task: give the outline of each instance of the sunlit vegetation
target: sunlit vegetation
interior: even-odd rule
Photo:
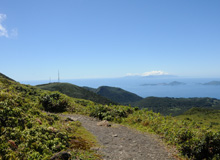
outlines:
[[[89,134],[81,125],[79,121],[67,121],[54,114],[46,112],[44,111],[57,112],[62,112],[67,110],[70,105],[69,97],[56,92],[52,93],[47,91],[42,91],[34,87],[22,85],[4,78],[0,78],[0,150],[0,159],[40,159],[38,160],[49,159],[57,153],[64,151],[73,159],[99,159],[101,158],[89,149],[94,146],[95,139],[86,138]]]
[[[143,98],[133,93],[127,91],[120,88],[114,87],[104,86],[102,86],[96,89],[95,88],[83,87],[86,88],[88,90],[89,90],[99,95],[107,98],[111,100],[120,104],[125,105],[133,104],[135,102],[142,100]]]
[[[218,118],[220,113],[217,111],[195,108],[178,117],[164,116],[159,113],[156,113],[147,109],[142,109],[120,105],[106,105],[100,104],[87,100],[71,98],[58,92],[43,91],[35,87],[20,84],[4,78],[0,78],[0,145],[0,159],[48,159],[58,152],[65,151],[70,154],[72,159],[100,159],[100,156],[89,149],[95,145],[95,138],[82,127],[79,121],[66,121],[59,117],[56,113],[75,113],[82,114],[98,118],[101,120],[106,120],[127,125],[142,131],[158,134],[165,142],[176,147],[182,155],[190,159],[200,160],[203,159],[220,159],[220,141],[219,122]]]
[[[50,84],[37,85],[37,87],[45,90],[54,91],[58,91],[64,94],[65,94],[70,97],[83,99],[90,100],[97,103],[102,104],[116,104],[116,103],[108,99],[97,94],[82,87],[77,86],[69,83],[48,83]]]
[[[149,108],[147,109],[152,110],[155,112],[160,113],[164,115],[169,115],[171,114],[173,116],[181,115],[182,114],[193,107],[207,108],[212,109],[220,109],[220,100],[213,98],[179,98],[161,97],[148,97],[134,103],[134,105],[139,107],[142,108]]]
[[[214,131],[205,125],[200,125],[200,123],[195,121],[186,119],[178,120],[174,117],[168,116],[163,116],[159,113],[155,113],[151,111],[145,110],[147,109],[138,110],[138,108],[134,108],[126,106],[105,106],[101,105],[99,106],[91,104],[93,103],[88,103],[83,110],[82,113],[86,113],[92,116],[100,118],[98,119],[103,119],[112,121],[126,125],[131,126],[139,130],[149,132],[155,133],[161,136],[167,143],[171,145],[175,145],[178,150],[179,150],[181,154],[188,158],[193,159],[199,160],[204,159],[220,159],[220,132]]]
[[[179,120],[193,121],[197,122],[198,125],[202,127],[203,126],[210,130],[215,132],[220,131],[220,118],[219,120],[220,114],[220,110],[211,109],[203,108],[192,108],[183,114],[176,117],[175,118]]]

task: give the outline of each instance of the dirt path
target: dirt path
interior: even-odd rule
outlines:
[[[81,122],[84,127],[94,135],[96,136],[99,142],[103,147],[97,148],[98,152],[100,152],[103,156],[104,154],[103,159],[106,160],[174,160],[168,152],[166,151],[164,146],[153,138],[152,137],[151,135],[144,134],[128,128],[121,125],[113,124],[111,127],[99,126],[97,124],[98,121],[95,119],[90,117],[79,115],[65,115],[66,117],[70,117],[75,118]]]

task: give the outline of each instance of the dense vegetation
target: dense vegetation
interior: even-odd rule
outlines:
[[[69,122],[62,119],[55,114],[45,112],[47,111],[54,112],[61,112],[78,113],[96,117],[102,120],[107,120],[134,127],[142,131],[152,132],[161,136],[168,144],[175,145],[182,155],[191,159],[199,160],[204,159],[220,159],[220,134],[218,126],[219,112],[216,112],[199,108],[193,109],[185,113],[184,117],[179,117],[163,116],[159,113],[155,113],[146,109],[139,110],[138,108],[119,105],[103,105],[90,101],[81,99],[71,98],[57,92],[43,91],[35,87],[24,85],[18,83],[4,78],[0,78],[0,153],[0,159],[50,159],[56,153],[60,153],[60,151],[65,151],[69,153],[72,159],[99,159],[99,156],[89,149],[93,146],[95,140],[88,138],[89,133],[84,130],[78,121]],[[199,116],[208,118],[209,114],[215,121],[208,126],[204,123],[192,118],[193,117]]]
[[[183,120],[194,121],[200,126],[204,126],[210,130],[215,131],[217,131],[216,132],[220,130],[220,118],[219,120],[220,114],[220,110],[210,109],[205,108],[201,108],[195,107],[196,108],[191,108],[191,109],[187,111],[183,114],[176,117],[175,118],[179,120]]]
[[[193,107],[197,107],[213,109],[220,109],[220,100],[213,98],[181,98],[159,97],[150,97],[144,98],[137,96],[137,95],[119,88],[104,86],[98,88],[98,89],[86,87],[82,88],[68,83],[49,83],[51,84],[38,85],[39,88],[48,90],[53,91],[58,91],[67,95],[71,97],[84,99],[89,100],[101,104],[114,104],[116,102],[122,105],[130,105],[133,107],[146,108],[155,112],[160,113],[164,115],[169,115],[176,116],[182,114]]]
[[[0,74],[0,78],[4,78],[8,80],[14,81],[14,80],[5,75],[1,73]]]
[[[98,95],[93,92],[89,91],[88,90],[78,86],[68,83],[51,83],[47,84],[40,85],[36,86],[38,87],[45,90],[54,91],[58,91],[71,97],[76,98],[84,99],[93,101],[94,102],[101,104],[116,104],[116,103],[104,97]]]
[[[148,97],[146,98],[141,100],[135,103],[135,106],[137,106],[141,108],[148,108],[149,110],[153,110],[154,112],[158,112],[164,115],[170,115],[174,116],[182,114],[186,111],[193,107],[198,107],[214,109],[219,109],[220,107],[220,100],[213,98],[172,98],[166,97],[162,98],[156,97]]]
[[[87,89],[94,92],[115,102],[119,103],[123,105],[127,105],[132,104],[135,102],[142,100],[143,98],[135,94],[124,90],[120,88],[106,86],[102,86],[98,88],[97,89],[85,87]]]
[[[95,139],[94,140],[88,137],[92,137],[81,125],[79,121],[66,121],[54,114],[44,112],[42,111],[60,112],[67,111],[73,105],[73,101],[66,96],[55,92],[42,91],[34,87],[22,85],[18,83],[5,78],[0,78],[0,159],[6,160],[9,159],[49,159],[56,153],[62,153],[59,151],[65,151],[66,155],[73,159],[99,159],[99,156],[89,149],[94,145]]]
[[[164,115],[170,115],[175,116],[183,114],[185,112],[193,107],[197,107],[213,109],[220,109],[220,100],[213,98],[180,98],[160,97],[150,97],[144,98],[140,97],[135,94],[131,93],[120,88],[102,86],[97,89],[93,88],[85,87],[86,89],[96,93],[111,100],[123,105],[130,105],[134,107],[145,108],[152,110],[155,112],[160,113]],[[175,83],[177,82],[172,82]]]

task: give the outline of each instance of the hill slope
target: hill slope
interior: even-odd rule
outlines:
[[[141,108],[147,108],[154,111],[154,112],[158,112],[163,114],[166,115],[172,114],[173,116],[182,114],[183,113],[193,107],[213,108],[220,108],[220,100],[213,98],[176,98],[162,97],[164,98],[156,97],[147,97],[135,103],[135,105]]]
[[[99,159],[95,152],[89,149],[95,144],[91,137],[94,137],[84,129],[79,121],[67,121],[54,114],[45,112],[43,111],[58,112],[67,111],[68,108],[72,108],[76,105],[81,108],[84,108],[72,98],[57,92],[43,91],[35,87],[25,85],[9,80],[11,78],[6,78],[0,77],[0,159],[34,159],[38,160],[55,159],[63,159],[64,156],[70,159],[78,159],[78,158],[86,160],[90,157],[93,159]]]
[[[57,116],[48,112],[61,112],[65,111],[84,114],[104,120],[112,121],[125,124],[144,131],[149,131],[162,136],[165,141],[172,145],[176,145],[179,152],[190,159],[220,159],[220,132],[214,132],[203,126],[199,126],[194,120],[177,120],[173,117],[169,116],[165,117],[152,111],[140,110],[128,106],[112,105],[106,105],[96,104],[90,101],[86,100],[71,98],[63,94],[56,92],[44,91],[36,87],[26,85],[22,85],[16,82],[11,81],[4,78],[0,78],[0,145],[0,159],[35,159],[40,160],[49,159],[58,154],[64,153],[72,159],[93,160],[98,160],[99,156],[95,154],[96,152],[92,151],[90,147],[96,147],[90,137],[82,127],[79,121],[63,120]],[[122,135],[112,135],[111,129],[110,136],[114,139],[119,140]],[[133,140],[125,138],[125,141]],[[112,129],[119,129],[116,127],[112,127]],[[151,150],[150,146],[146,147]],[[135,146],[138,144],[135,141]]]
[[[68,83],[48,83],[50,84],[37,85],[38,88],[51,91],[58,91],[71,97],[76,98],[84,99],[93,101],[94,102],[102,104],[116,104],[116,103],[106,98],[96,94],[96,93],[89,91],[81,87]]]
[[[220,118],[219,120],[220,114],[220,110],[211,109],[203,108],[196,108],[194,107],[187,111],[183,114],[176,117],[175,118],[179,120],[184,120],[193,121],[197,122],[199,126],[208,128],[208,129],[216,132],[219,131],[220,127]]]
[[[1,73],[0,74],[0,78],[4,78],[8,80],[14,81],[14,80]]]
[[[99,95],[100,95],[109,99],[115,102],[125,105],[133,104],[135,102],[142,100],[143,98],[135,94],[124,90],[120,88],[106,86],[102,86],[96,89],[87,87],[85,87],[85,88],[98,94]]]

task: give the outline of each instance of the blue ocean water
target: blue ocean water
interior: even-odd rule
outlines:
[[[156,96],[157,97],[175,97],[177,98],[182,97],[186,98],[191,97],[207,97],[216,98],[220,99],[220,85],[204,85],[202,84],[207,83],[213,81],[220,81],[220,78],[216,79],[217,78],[177,78],[179,77],[171,78],[154,78],[132,77],[125,77],[123,78],[119,78],[97,79],[78,79],[66,80],[62,80],[62,82],[66,82],[74,84],[80,86],[85,86],[94,88],[98,88],[100,86],[106,86],[119,87],[123,89],[134,93],[142,97]],[[48,83],[48,81],[24,81],[20,83],[34,85]],[[184,85],[163,85],[164,83],[168,84],[174,81],[184,83]]]

